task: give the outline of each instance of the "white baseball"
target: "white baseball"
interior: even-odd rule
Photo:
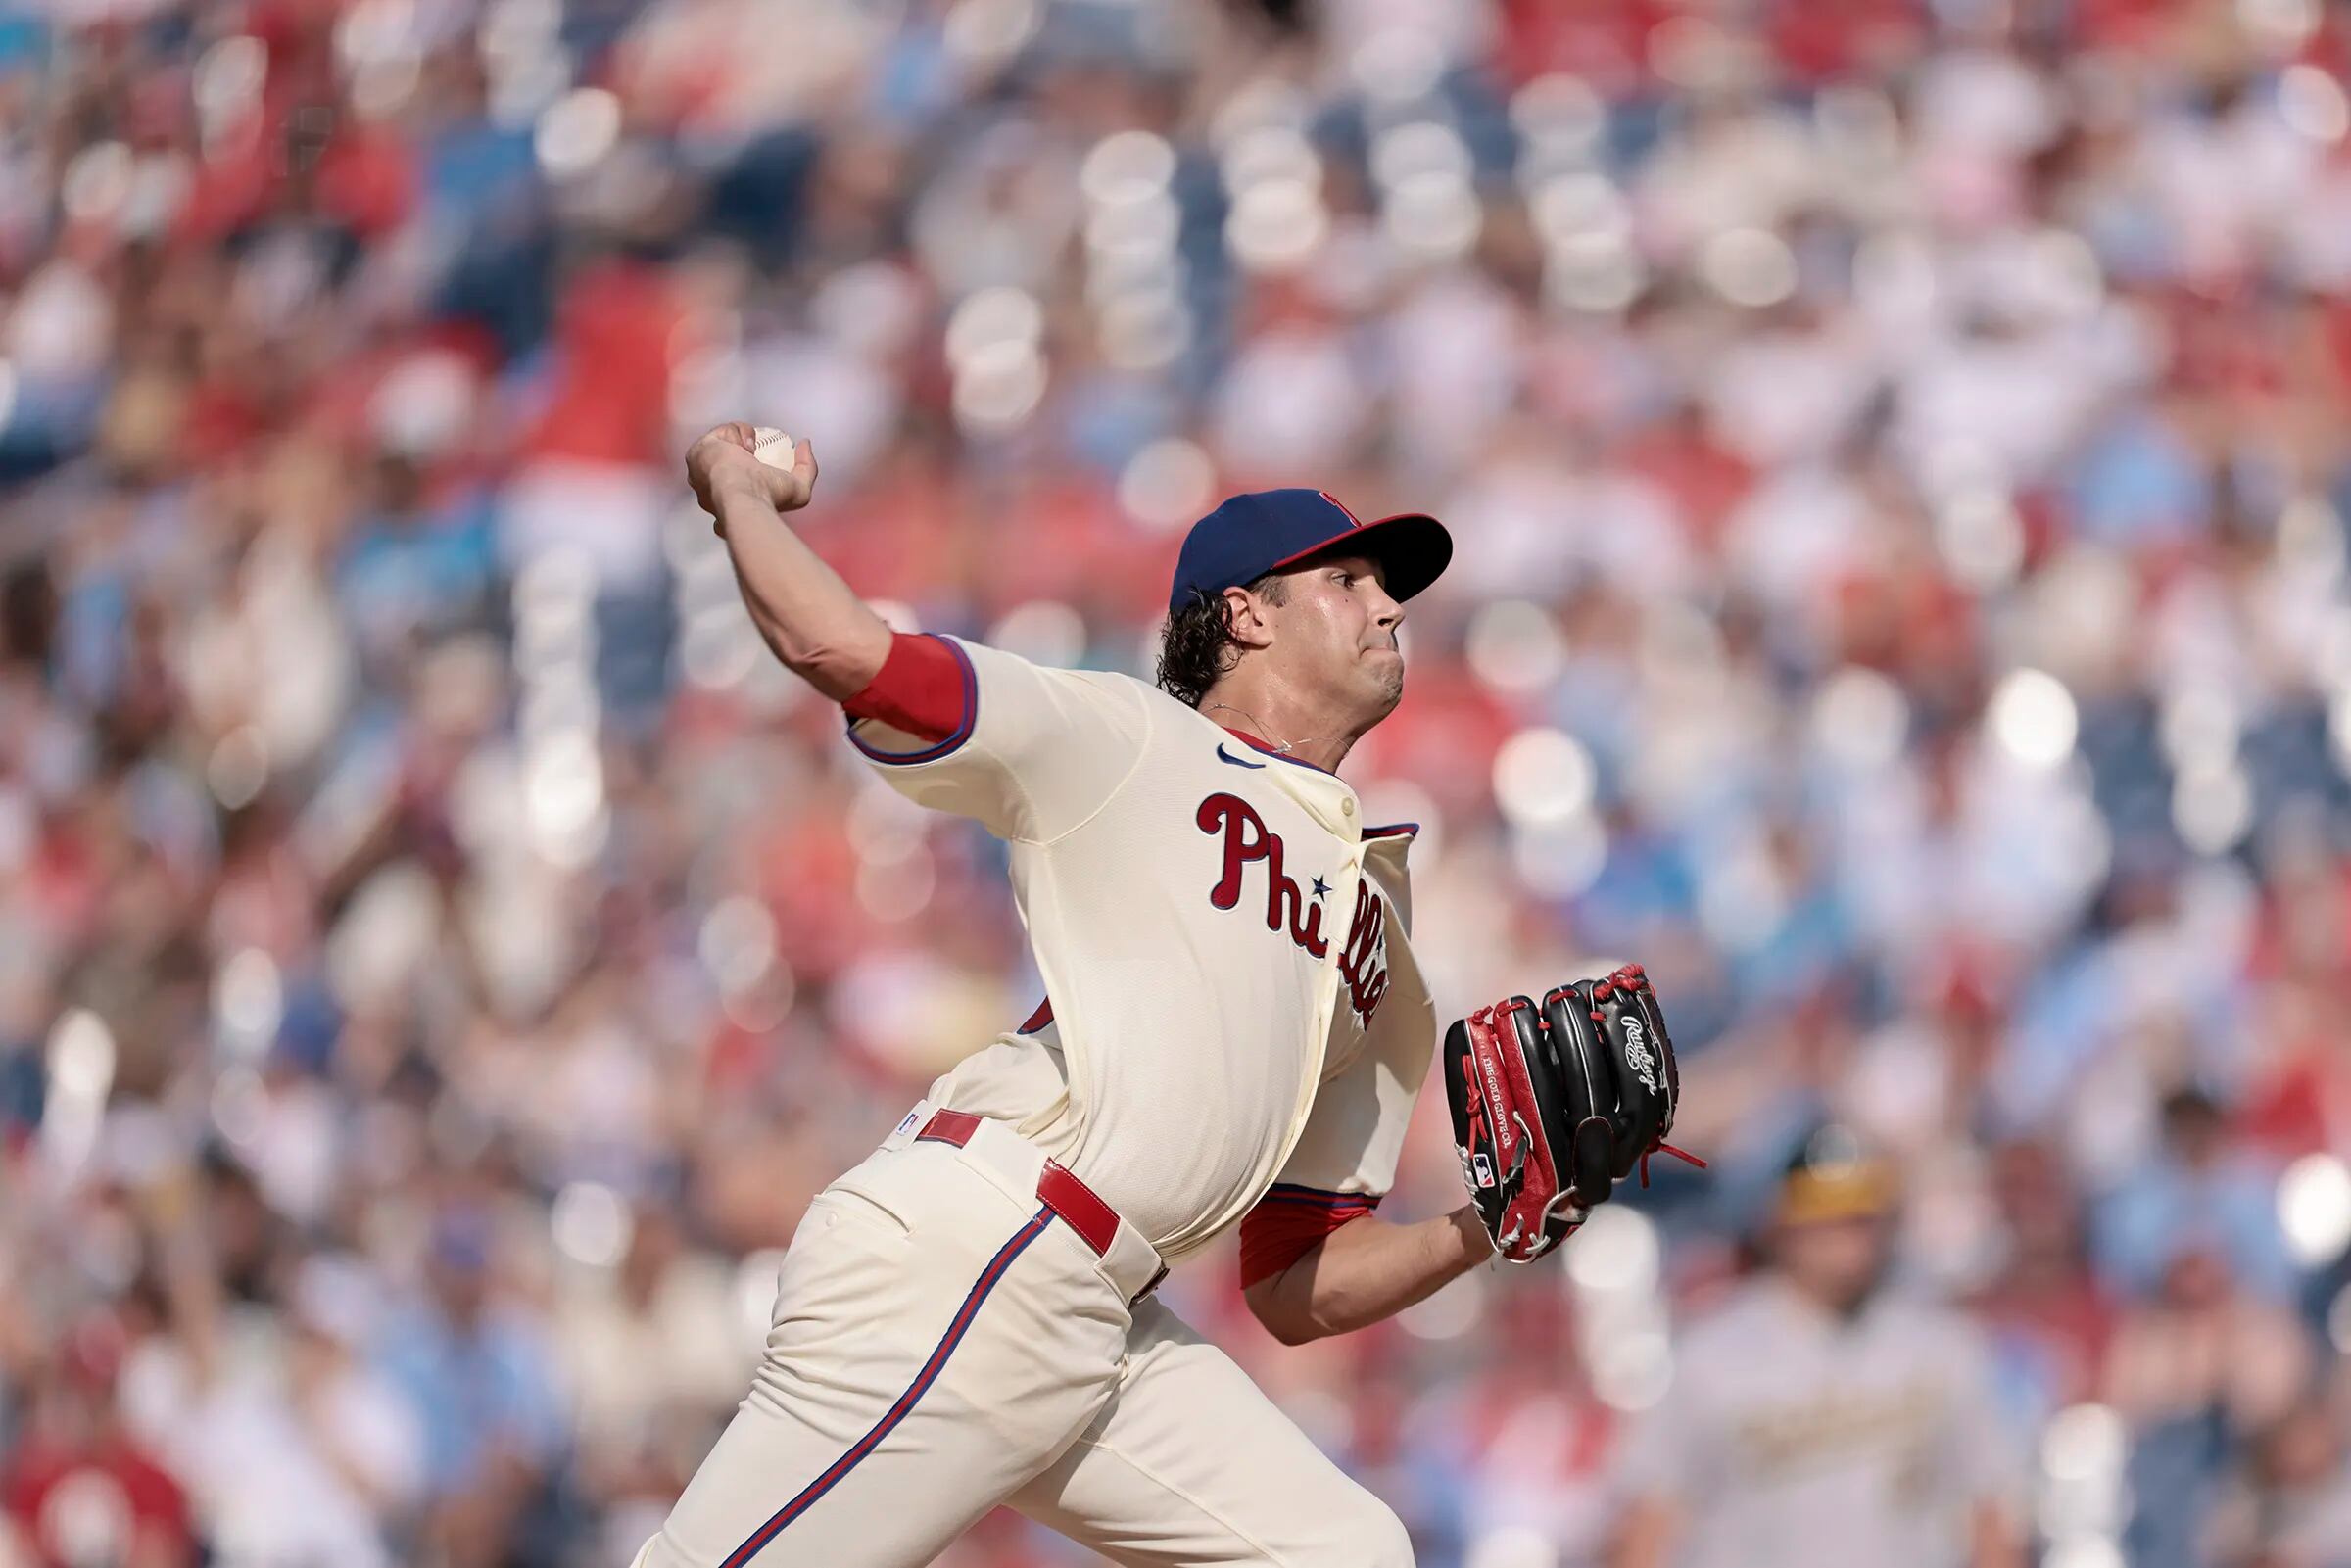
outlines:
[[[753,453],[763,464],[789,472],[795,466],[796,445],[789,434],[773,427],[755,427]]]

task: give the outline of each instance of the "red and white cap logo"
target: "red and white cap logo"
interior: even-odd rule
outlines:
[[[1347,519],[1350,527],[1359,529],[1364,526],[1350,509],[1327,491],[1318,491],[1319,495],[1341,512]]]

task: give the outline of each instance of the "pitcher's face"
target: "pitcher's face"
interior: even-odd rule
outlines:
[[[1383,568],[1367,557],[1330,554],[1283,576],[1286,602],[1265,609],[1274,639],[1271,652],[1286,666],[1301,688],[1329,692],[1348,709],[1367,714],[1373,722],[1391,712],[1402,696],[1405,661],[1396,636],[1406,611],[1385,590]]]

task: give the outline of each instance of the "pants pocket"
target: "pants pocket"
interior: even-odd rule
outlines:
[[[912,1238],[914,1227],[912,1219],[886,1200],[858,1187],[837,1185],[820,1194],[815,1202],[825,1204],[840,1222],[880,1228],[904,1238]]]

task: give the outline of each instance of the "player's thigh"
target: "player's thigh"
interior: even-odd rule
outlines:
[[[1127,1372],[1109,1402],[1064,1455],[1011,1497],[1012,1506],[1128,1568],[1235,1568],[1239,1565],[1278,1565],[1282,1568],[1410,1568],[1413,1557],[1408,1536],[1393,1512],[1323,1454],[1230,1358],[1155,1302],[1137,1308]]]
[[[1111,1395],[1125,1343],[1126,1313],[1065,1223],[1027,1212],[951,1161],[925,1156],[898,1164],[923,1169],[925,1180],[876,1192],[839,1186],[819,1198],[786,1257],[770,1336],[751,1391],[639,1560],[644,1568],[770,1568],[804,1562],[834,1568],[917,1568],[1049,1460]]]

